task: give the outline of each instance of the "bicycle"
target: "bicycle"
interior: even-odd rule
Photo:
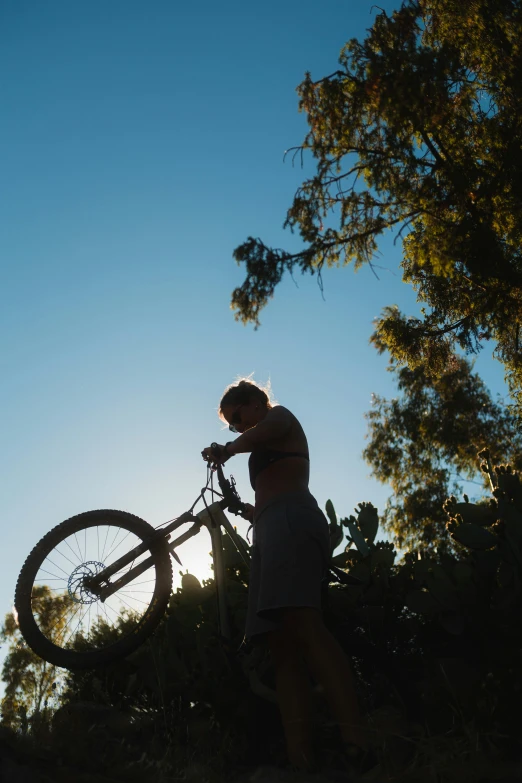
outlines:
[[[226,478],[221,465],[209,462],[207,466],[207,483],[188,511],[156,528],[131,513],[115,510],[93,510],[76,515],[56,526],[36,544],[22,567],[15,590],[15,608],[21,633],[30,648],[39,656],[50,663],[68,669],[93,669],[129,655],[149,638],[165,614],[172,591],[172,556],[182,566],[176,549],[206,526],[211,536],[219,636],[230,643],[231,635],[226,589],[222,528],[226,531],[249,571],[251,552],[225,515],[224,510],[247,518],[246,506],[239,497],[233,476]],[[251,688],[265,698],[275,701],[275,692],[263,685],[256,667],[260,660],[253,645],[244,640],[236,652],[249,679]],[[324,587],[333,581],[359,585],[359,580],[330,564]],[[189,521],[193,526],[171,542],[170,535]],[[120,555],[123,545],[131,535],[139,541]],[[90,560],[87,551],[88,533],[95,550]],[[205,507],[197,514],[192,513],[201,500]],[[212,481],[215,472],[221,492],[215,489]],[[208,504],[205,496],[210,491],[213,503]]]

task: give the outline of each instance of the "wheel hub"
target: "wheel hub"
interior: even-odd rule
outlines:
[[[95,561],[88,561],[76,567],[69,578],[68,583],[68,592],[71,599],[76,603],[89,604],[93,603],[99,599],[99,594],[92,589],[89,584],[96,575],[102,571],[105,567],[103,563]]]

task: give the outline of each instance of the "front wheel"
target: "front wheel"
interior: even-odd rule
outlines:
[[[54,527],[33,549],[21,570],[15,592],[15,607],[21,632],[27,643],[36,654],[54,665],[71,669],[87,669],[108,663],[133,651],[152,633],[165,613],[172,589],[172,567],[166,539],[158,539],[132,562],[125,565],[110,578],[115,582],[132,568],[152,556],[152,563],[144,572],[103,601],[89,587],[89,580],[156,532],[150,524],[127,512],[112,510],[95,510],[75,516]]]

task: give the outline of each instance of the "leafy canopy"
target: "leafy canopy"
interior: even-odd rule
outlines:
[[[494,400],[468,360],[454,355],[443,373],[436,378],[428,374],[422,366],[399,368],[392,356],[388,369],[395,375],[400,395],[390,401],[374,394],[372,409],[366,414],[369,424],[368,435],[369,443],[362,453],[377,479],[392,486],[393,494],[387,502],[382,521],[384,529],[396,536],[398,546],[409,550],[417,549],[440,554],[453,547],[446,530],[447,516],[442,506],[451,494],[462,496],[463,479],[474,481],[485,490],[487,477],[479,471],[477,453],[487,446],[495,463],[510,462],[519,470],[522,466],[522,434],[504,405]],[[375,333],[372,338],[379,350],[384,350]]]
[[[231,295],[236,319],[259,326],[259,315],[285,273],[296,268],[314,274],[332,265],[372,263],[381,236],[388,230],[395,231],[403,246],[403,280],[413,286],[422,305],[422,318],[407,318],[396,309],[387,310],[378,324],[379,334],[397,361],[441,372],[455,347],[476,353],[486,339],[496,340],[495,356],[505,365],[507,381],[520,413],[522,402],[522,360],[520,326],[522,315],[522,13],[520,0],[408,0],[390,16],[381,11],[364,41],[350,40],[341,52],[339,70],[315,83],[308,72],[298,89],[300,110],[306,112],[310,129],[298,153],[309,149],[317,162],[316,174],[302,183],[287,214],[285,226],[298,230],[306,247],[295,253],[269,247],[251,236],[233,252],[238,264],[245,264],[246,280]]]

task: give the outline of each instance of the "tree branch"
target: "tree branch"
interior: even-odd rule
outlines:
[[[421,130],[421,135],[424,142],[434,157],[440,165],[444,164],[445,162],[444,158],[440,154],[429,137],[425,130]]]
[[[425,329],[420,328],[416,328],[416,330],[428,336],[433,337],[441,336],[452,331],[460,326],[466,322],[472,319],[472,315],[468,315],[451,325],[442,329],[438,330],[432,331]]]
[[[336,76],[350,76],[350,74],[340,70],[336,70],[336,71],[325,77],[317,81],[310,83],[314,87],[322,83],[331,79]]]

